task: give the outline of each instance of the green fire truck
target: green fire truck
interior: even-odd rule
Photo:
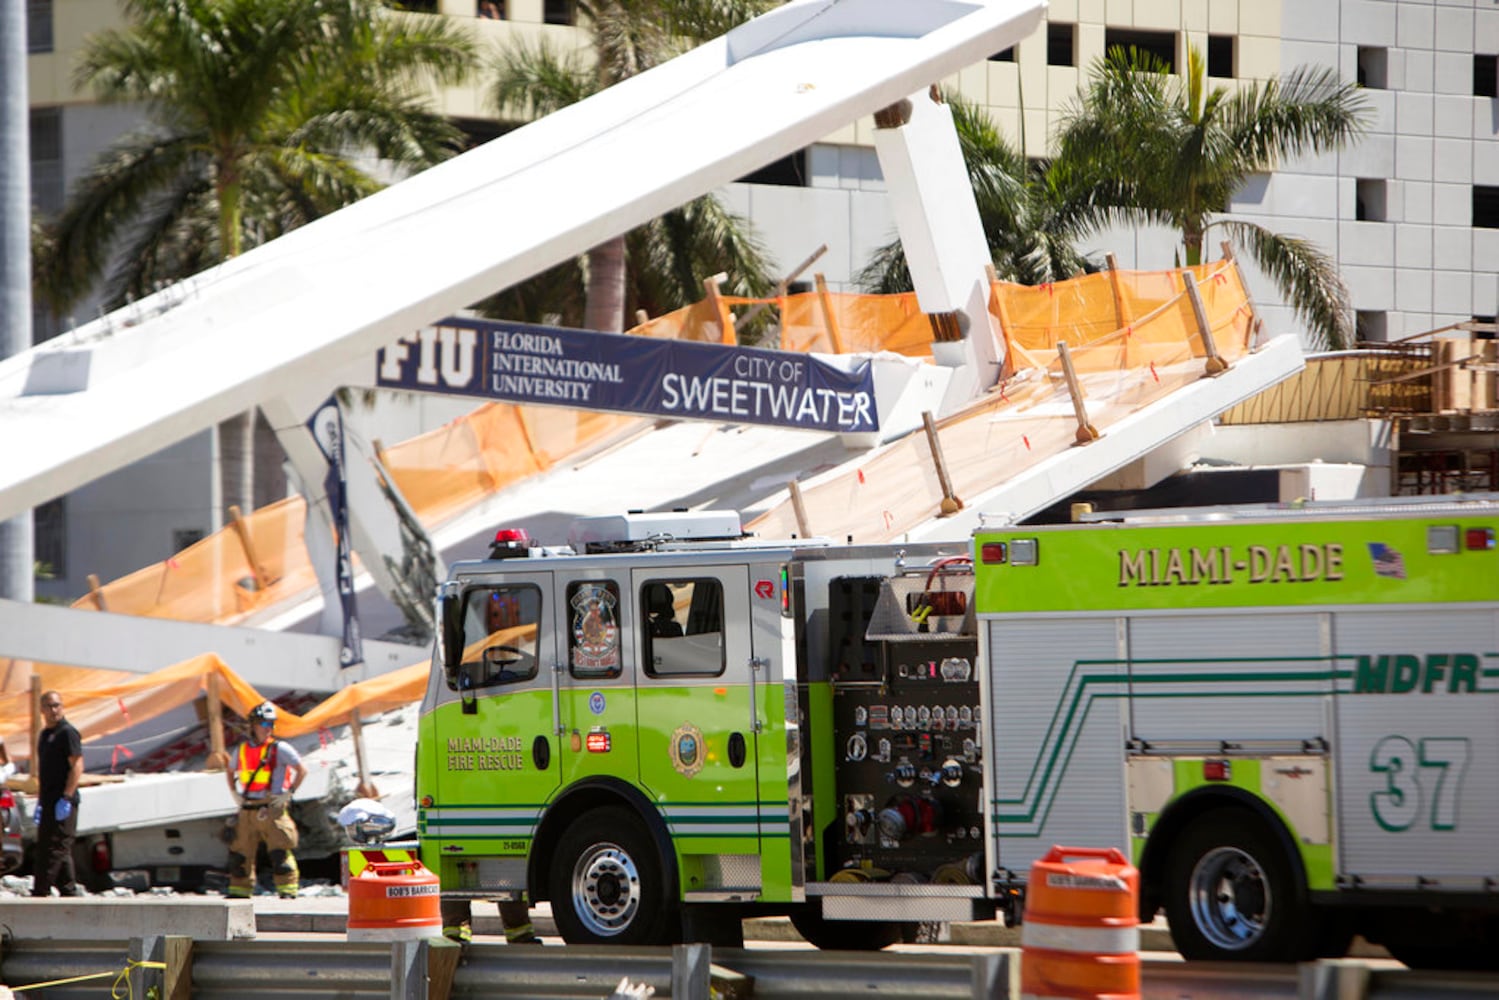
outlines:
[[[733,513],[637,514],[579,520],[566,547],[548,549],[502,531],[490,559],[457,564],[440,595],[442,630],[417,742],[417,789],[422,856],[450,898],[547,900],[568,942],[664,943],[690,936],[732,940],[741,916],[783,912],[819,947],[884,947],[921,922],[1013,917],[1031,864],[1055,844],[1123,848],[1142,869],[1142,918],[1164,909],[1177,945],[1188,958],[1283,960],[1341,953],[1357,931],[1416,965],[1485,965],[1499,922],[1499,725],[1499,501],[1432,501],[1144,513],[1061,526],[986,528],[961,543],[864,546],[745,537]]]

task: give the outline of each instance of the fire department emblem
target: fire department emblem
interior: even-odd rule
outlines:
[[[691,778],[701,770],[703,765],[703,738],[700,730],[690,723],[685,723],[674,731],[670,743],[670,754],[674,768],[685,777]]]
[[[582,670],[613,670],[619,667],[619,635],[615,612],[617,600],[606,584],[580,583],[572,599],[573,667]]]

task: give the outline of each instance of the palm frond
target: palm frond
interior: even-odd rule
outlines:
[[[1224,219],[1213,224],[1227,230],[1235,243],[1247,250],[1255,262],[1275,284],[1293,310],[1308,326],[1308,332],[1319,347],[1334,350],[1350,347],[1354,339],[1353,313],[1347,289],[1337,271],[1334,260],[1314,244],[1302,238],[1278,234],[1254,223],[1242,220]]]

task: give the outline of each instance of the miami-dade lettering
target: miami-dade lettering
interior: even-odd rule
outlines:
[[[1142,548],[1118,551],[1118,587],[1221,585],[1233,583],[1270,584],[1343,580],[1343,546],[1336,543],[1304,543],[1244,546]]]

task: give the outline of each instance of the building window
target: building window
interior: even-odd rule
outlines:
[[[543,23],[555,25],[572,25],[576,23],[576,10],[573,0],[544,0]]]
[[[1207,45],[1207,69],[1209,77],[1232,78],[1236,76],[1234,61],[1234,37],[1227,35],[1209,35]]]
[[[1489,54],[1474,54],[1473,92],[1475,96],[1491,98],[1499,97],[1499,55]]]
[[[35,508],[33,512],[33,529],[34,559],[41,577],[50,579],[67,575],[66,517],[65,497],[58,497]]]
[[[199,528],[190,528],[186,529],[174,529],[172,533],[172,553],[180,553],[203,540],[206,534],[204,530]]]
[[[1058,23],[1052,22],[1047,25],[1047,57],[1048,65],[1059,66],[1075,66],[1075,25],[1068,23]]]
[[[1174,73],[1176,69],[1176,35],[1170,32],[1143,31],[1113,28],[1105,28],[1105,42],[1106,52],[1116,48],[1133,49],[1141,53],[1147,53],[1165,65],[1168,71]]]
[[[477,14],[480,18],[498,20],[507,19],[507,11],[506,0],[479,0],[477,7]]]
[[[1005,62],[1015,62],[1015,46],[1011,46],[990,56],[988,61]]]
[[[1472,197],[1472,227],[1477,228],[1499,228],[1499,187],[1474,185]]]
[[[1357,56],[1357,81],[1359,85],[1371,89],[1386,89],[1388,77],[1388,53],[1385,48],[1359,46]]]
[[[800,150],[740,178],[740,182],[746,183],[779,186],[807,187],[807,150]]]
[[[54,51],[53,7],[52,0],[26,0],[28,53],[48,53]]]
[[[1373,179],[1361,178],[1356,180],[1356,193],[1355,218],[1359,221],[1387,221],[1387,182],[1383,179]]]
[[[33,204],[41,215],[55,215],[63,209],[64,179],[62,156],[61,113],[60,108],[33,108],[29,114],[30,162]]]
[[[1373,311],[1357,310],[1356,315],[1356,341],[1361,342],[1383,342],[1388,340],[1387,314],[1382,311]]]

